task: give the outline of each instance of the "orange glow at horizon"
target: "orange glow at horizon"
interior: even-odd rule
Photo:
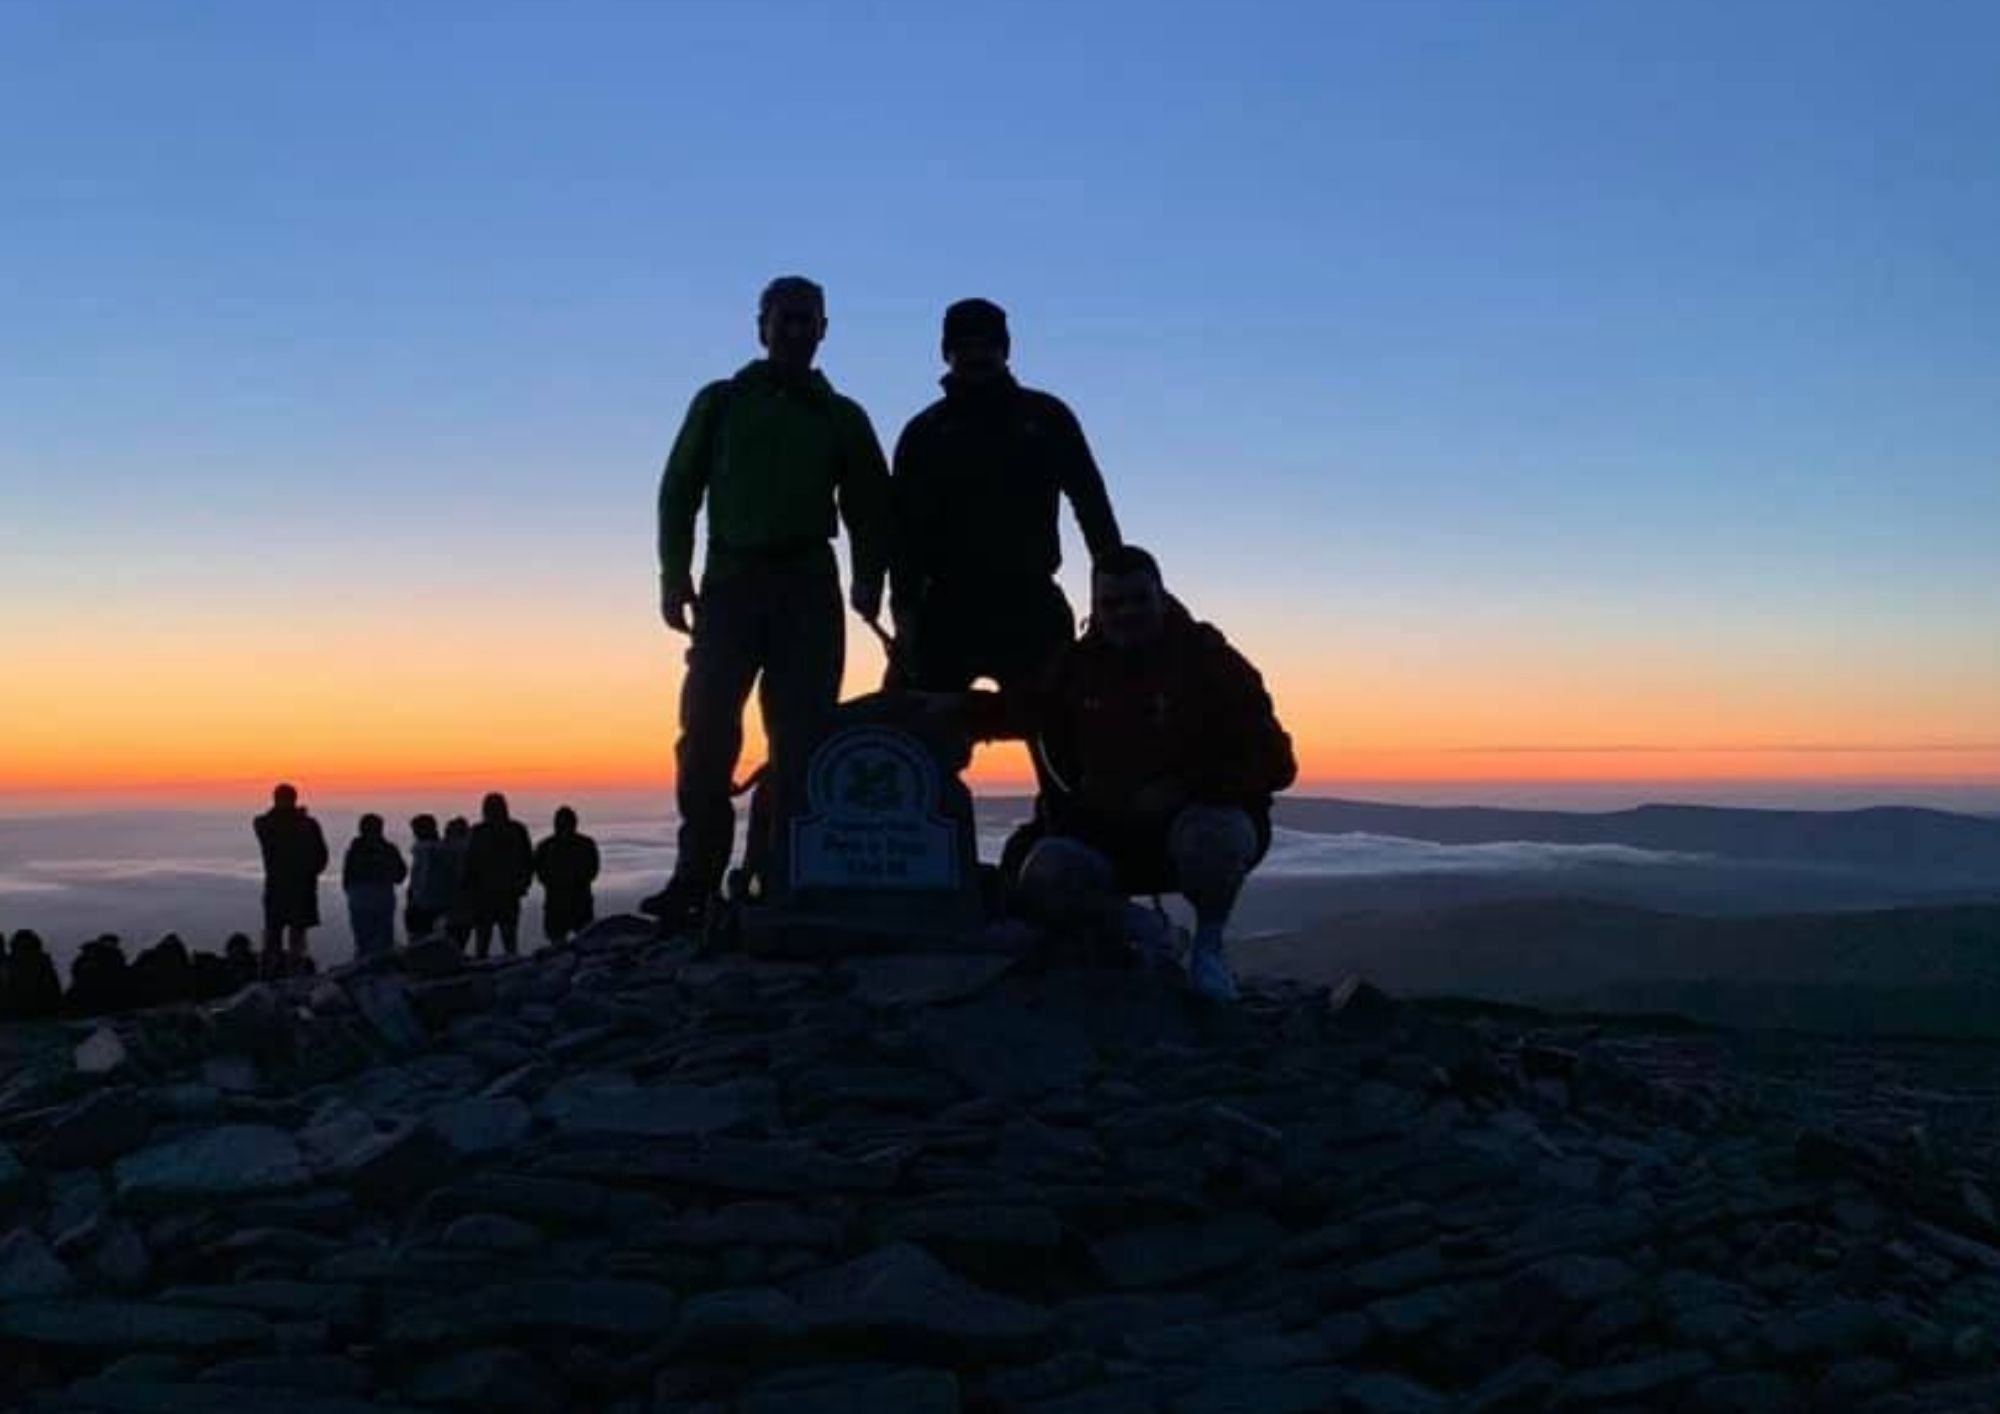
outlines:
[[[259,796],[280,778],[315,792],[439,786],[669,789],[682,646],[608,596],[600,616],[564,619],[502,595],[479,605],[479,618],[426,621],[405,605],[356,601],[307,613],[282,613],[268,606],[159,624],[122,611],[59,630],[0,618],[0,650],[12,668],[0,690],[0,795]],[[1439,649],[1265,622],[1237,639],[1265,672],[1301,754],[1301,789],[1343,792],[1372,783],[1790,782],[2000,784],[2000,746],[1981,725],[1991,692],[1983,676],[1961,696],[1899,694],[1891,674],[1863,675],[1830,660],[1764,676],[1656,653],[1628,658],[1615,678],[1546,645],[1539,660],[1471,642]],[[970,779],[986,789],[1025,788],[1031,781],[1025,752],[1013,744],[979,752]],[[865,692],[880,679],[880,652],[858,631],[851,634],[847,695]],[[742,771],[763,756],[753,708]]]

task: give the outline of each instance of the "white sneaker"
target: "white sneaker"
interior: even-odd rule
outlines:
[[[1216,1002],[1235,1002],[1239,996],[1237,983],[1220,947],[1207,947],[1197,946],[1191,951],[1189,959],[1189,978],[1194,989],[1202,995]]]

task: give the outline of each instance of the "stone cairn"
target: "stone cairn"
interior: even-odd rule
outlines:
[[[430,941],[369,967],[243,990],[227,1001],[10,1035],[12,1067],[0,1103],[0,1405],[40,1410],[337,1414],[404,1410],[946,1414],[1293,1414],[1305,1411],[1938,1411],[2000,1408],[2000,1221],[1972,1177],[1829,1132],[1791,1130],[1647,1071],[1641,1052],[1541,1018],[1459,1020],[1354,983],[1331,991],[1252,986],[1241,1006],[1218,1010],[1137,971],[1048,968],[1003,955],[937,954],[788,962],[706,957],[614,918],[565,949],[486,969]]]

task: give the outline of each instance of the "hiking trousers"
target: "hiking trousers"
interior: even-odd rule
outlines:
[[[1075,616],[1059,585],[1050,578],[1006,586],[936,585],[921,605],[901,651],[885,673],[884,688],[936,692],[963,692],[981,677],[990,677],[1003,691],[1032,687],[1046,667],[1075,640]]]
[[[844,665],[844,622],[840,583],[831,545],[822,543],[789,555],[753,558],[732,556],[718,574],[713,550],[703,580],[681,694],[676,795],[680,820],[675,880],[710,894],[719,886],[733,852],[735,824],[731,787],[743,745],[743,713],[755,687],[773,766],[804,745],[837,704]],[[782,779],[782,771],[773,769],[770,781]]]

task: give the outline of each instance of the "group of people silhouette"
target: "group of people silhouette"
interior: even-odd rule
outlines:
[[[561,944],[595,919],[594,886],[602,865],[595,840],[580,832],[577,813],[566,805],[555,811],[551,834],[536,844],[522,823],[512,818],[506,797],[495,791],[483,797],[478,824],[455,816],[440,829],[436,816],[422,813],[412,819],[409,857],[389,838],[381,815],[364,814],[343,858],[340,876],[357,957],[370,957],[395,948],[398,889],[405,885],[402,926],[412,942],[439,932],[462,948],[470,942],[479,958],[488,958],[496,933],[507,956],[518,953],[522,902],[537,882],[544,890],[543,929],[550,944]],[[332,861],[323,832],[290,783],[274,787],[272,807],[253,821],[264,867],[264,972],[274,974],[312,970],[307,934],[321,923],[318,884]]]
[[[679,702],[677,863],[664,888],[641,902],[668,936],[699,926],[718,906],[735,848],[735,782],[748,698],[758,693],[771,759],[763,788],[774,791],[836,709],[846,652],[843,595],[831,542],[845,525],[853,570],[845,601],[889,646],[884,686],[969,740],[1026,740],[1038,779],[1035,812],[996,861],[1008,907],[1052,933],[1127,948],[1152,968],[1181,968],[1198,991],[1222,1001],[1237,994],[1223,936],[1245,880],[1270,847],[1272,799],[1296,777],[1294,752],[1257,670],[1168,591],[1158,560],[1125,538],[1079,420],[1061,400],[1014,379],[1007,313],[988,299],[958,300],[943,315],[943,395],[912,419],[886,459],[865,411],[814,366],[828,327],[824,292],[811,279],[785,275],[764,287],[755,318],[762,355],[695,394],[664,467],[657,503],[661,617],[690,641]],[[496,933],[507,955],[518,952],[521,904],[538,880],[545,891],[544,934],[558,945],[592,922],[599,850],[566,806],[538,845],[496,792],[484,797],[478,822],[415,817],[407,859],[376,813],[363,816],[340,869],[357,956],[395,947],[398,889],[408,939],[442,936],[487,958]],[[265,872],[262,957],[241,937],[208,966],[171,938],[152,967],[171,989],[312,970],[307,934],[320,923],[319,885],[332,860],[321,827],[287,784],[254,823]],[[51,1007],[54,968],[31,933],[9,950],[1,1006]],[[1090,613],[1082,634],[1060,583],[1059,510],[1069,502],[1092,558]],[[97,1002],[117,992],[123,956],[101,939],[77,959],[72,989]],[[1195,914],[1185,958],[1164,913],[1138,899],[1179,893]],[[781,806],[754,807],[742,876],[754,877]],[[697,588],[694,539],[704,513],[707,544]]]
[[[241,933],[230,936],[222,954],[189,949],[177,934],[170,933],[129,961],[117,936],[105,934],[86,942],[72,961],[70,986],[66,989],[40,935],[26,928],[0,941],[0,1020],[28,1021],[67,1016],[96,1016],[161,1005],[221,999],[264,974],[251,938]]]
[[[1196,914],[1186,973],[1198,990],[1220,1000],[1236,995],[1223,933],[1244,881],[1269,847],[1271,801],[1297,774],[1292,748],[1257,671],[1168,592],[1156,558],[1126,541],[1079,421],[1060,399],[1015,380],[1007,312],[988,299],[961,299],[942,318],[943,394],[904,428],[889,462],[861,405],[838,392],[813,364],[828,330],[824,290],[806,277],[783,276],[764,287],[755,319],[762,356],[695,394],[665,465],[657,500],[661,614],[670,630],[689,636],[676,751],[679,846],[673,877],[643,904],[667,933],[692,927],[715,909],[735,846],[732,792],[749,696],[757,690],[776,782],[836,708],[845,654],[843,601],[831,539],[846,525],[852,574],[846,601],[891,647],[883,690],[908,694],[972,739],[1021,738],[1031,743],[1038,784],[1035,818],[1014,837],[998,864],[1013,908],[1055,932],[1129,944],[1153,967],[1180,965],[1163,913],[1137,905],[1135,895],[1181,893]],[[1068,500],[1092,557],[1090,620],[1082,637],[1060,584],[1059,509]],[[752,807],[746,874],[769,852],[758,837],[782,811]],[[698,588],[693,567],[697,517],[706,507],[706,555]],[[886,586],[894,635],[880,627]],[[969,691],[982,678],[998,691]]]

